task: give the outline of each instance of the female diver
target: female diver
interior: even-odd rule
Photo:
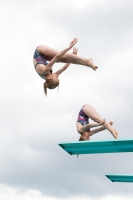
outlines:
[[[79,141],[90,140],[90,136],[91,136],[96,133],[97,133],[106,129],[113,135],[113,137],[117,139],[118,137],[118,132],[112,128],[114,127],[110,126],[114,123],[113,122],[109,122],[109,123],[104,119],[96,112],[94,108],[87,104],[83,106],[79,113],[78,118],[76,123],[78,132],[81,136],[80,135]],[[89,118],[96,122],[97,123],[89,123]],[[96,127],[100,126],[102,126],[101,127],[91,130],[89,129],[91,128]]]
[[[47,94],[47,88],[52,89],[57,88],[55,87],[59,86],[59,80],[58,78],[61,73],[68,68],[68,67],[71,63],[73,64],[77,64],[86,66],[91,68],[96,71],[96,70],[98,67],[94,65],[93,60],[91,59],[86,59],[76,55],[77,53],[77,49],[76,47],[73,51],[73,54],[69,53],[65,53],[68,51],[77,43],[77,39],[75,37],[73,40],[67,48],[59,52],[59,51],[43,45],[38,46],[34,53],[33,60],[33,61],[35,68],[36,71],[40,77],[46,80],[44,84],[44,92],[46,96]],[[66,63],[64,67],[61,68],[61,69],[54,73],[52,73],[52,69],[53,65],[57,62],[59,62]],[[48,60],[49,62],[49,63],[47,62]]]

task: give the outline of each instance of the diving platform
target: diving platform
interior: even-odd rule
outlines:
[[[70,142],[58,143],[58,145],[64,149],[67,152],[71,155],[82,154],[91,154],[108,153],[118,153],[129,152],[133,152],[133,138],[131,139],[114,139],[110,140],[94,141],[91,140],[87,141],[80,141]]]
[[[121,174],[106,174],[105,176],[113,182],[131,182],[129,183],[133,182],[133,175]]]

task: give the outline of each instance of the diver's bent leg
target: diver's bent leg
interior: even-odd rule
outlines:
[[[87,105],[84,106],[83,109],[84,112],[89,118],[98,123],[101,123],[103,121],[103,117],[102,119],[101,117],[96,111],[93,107],[87,104]],[[105,120],[104,124],[103,125],[107,130],[108,128],[108,130],[116,139],[118,136],[118,134],[116,130],[114,130],[112,126]]]

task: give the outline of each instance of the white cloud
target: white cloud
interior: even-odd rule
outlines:
[[[23,190],[20,188],[14,187],[10,187],[6,185],[2,184],[0,184],[0,200],[21,200],[25,199],[26,200],[82,200],[80,199],[85,200],[107,200],[105,199],[112,200],[110,199],[119,200],[131,200],[133,197],[131,196],[127,197],[119,196],[106,196],[102,198],[96,198],[96,199],[88,197],[82,196],[79,197],[79,196],[64,198],[56,198],[48,196],[42,195],[42,193],[38,190],[29,189],[27,190]]]

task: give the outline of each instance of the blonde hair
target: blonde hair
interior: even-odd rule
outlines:
[[[58,86],[57,90],[59,93],[59,82],[55,84],[49,84],[47,80],[46,80],[43,85],[45,95],[47,96],[47,88],[50,89],[54,89]]]

